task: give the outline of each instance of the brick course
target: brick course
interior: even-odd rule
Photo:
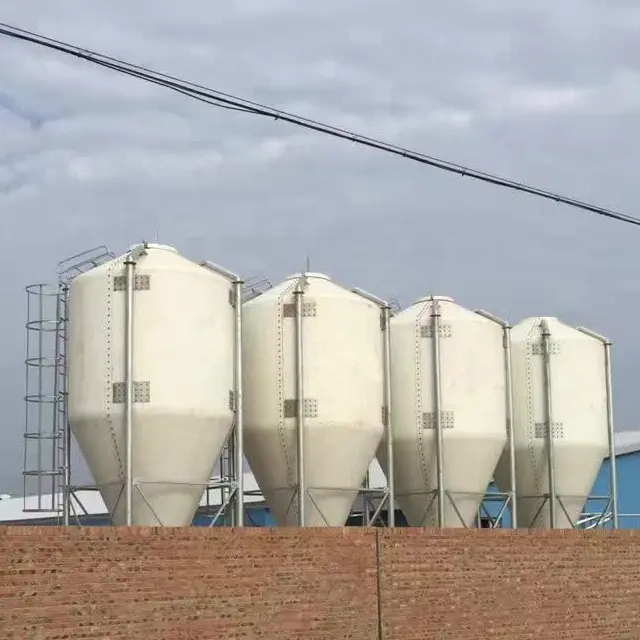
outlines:
[[[462,640],[484,638],[519,640],[574,640],[597,636],[599,640],[640,639],[640,532],[518,531],[466,530],[258,529],[190,528],[186,529],[14,527],[0,527],[0,640],[125,640],[240,639],[379,640],[379,616],[384,640]]]

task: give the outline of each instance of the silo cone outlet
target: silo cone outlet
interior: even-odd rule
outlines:
[[[317,527],[345,525],[379,441],[381,425],[361,426],[340,425],[336,426],[321,425],[321,428],[307,428],[305,439],[307,452],[305,478],[306,485],[305,512],[305,526]],[[297,476],[292,474],[290,478],[291,484],[287,484],[286,466],[274,467],[270,461],[282,454],[281,440],[274,438],[274,430],[249,428],[245,434],[246,449],[254,455],[248,457],[250,465],[278,526],[297,526],[299,522]],[[292,426],[282,432],[291,468],[296,469],[296,429]]]
[[[230,429],[229,419],[219,419],[188,417],[178,419],[139,415],[135,419],[133,450],[133,475],[135,482],[132,494],[132,523],[141,526],[189,526],[192,521],[216,460],[212,455],[221,451]],[[124,469],[120,469],[117,460],[125,460],[125,435],[123,423],[111,422],[117,448],[110,439],[111,429],[105,424],[105,429],[100,431],[98,421],[92,420],[87,424],[74,422],[74,435],[98,486],[115,525],[126,525],[126,507]],[[106,456],[104,451],[116,451],[118,455]]]
[[[490,478],[504,446],[504,439],[499,433],[493,438],[490,433],[484,436],[471,434],[456,440],[447,440],[444,458],[445,490],[442,526],[449,528],[476,526],[479,510]],[[400,440],[394,444],[396,500],[410,526],[431,528],[440,526],[438,514],[437,477],[435,459],[423,474],[422,458],[418,443],[412,441],[404,442]],[[376,455],[386,475],[386,448],[381,444]],[[424,442],[426,452],[432,452],[434,447]]]

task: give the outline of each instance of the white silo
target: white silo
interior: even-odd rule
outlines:
[[[513,402],[518,519],[518,526],[570,528],[578,521],[609,447],[610,418],[609,401],[608,348],[600,337],[571,327],[552,317],[526,318],[512,329],[511,349],[512,353]],[[508,485],[507,459],[503,456],[496,471],[495,480],[502,490]]]
[[[504,328],[498,321],[463,308],[447,297],[431,296],[420,299],[391,319],[391,407],[395,476],[395,494],[398,502],[410,526],[472,526],[498,460],[507,440],[506,400],[507,384],[505,348],[503,342]],[[383,469],[387,474],[387,456],[382,446],[377,455]]]
[[[343,288],[321,273],[306,273],[291,276],[282,283],[243,305],[243,365],[245,425],[244,434],[247,459],[277,523],[281,525],[342,526],[345,522],[383,433],[383,335],[380,305],[370,297]]]
[[[181,526],[190,524],[214,466],[232,426],[232,405],[234,385],[234,316],[231,274],[198,265],[179,255],[174,248],[157,244],[144,244],[133,248],[131,252],[74,278],[70,288],[68,362],[68,400],[69,424],[115,524]]]

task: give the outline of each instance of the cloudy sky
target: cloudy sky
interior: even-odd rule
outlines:
[[[422,293],[447,294],[469,308],[483,307],[514,322],[529,315],[553,315],[610,336],[615,342],[615,404],[618,429],[636,429],[636,383],[640,347],[637,269],[640,229],[447,174],[278,123],[202,105],[156,87],[0,36],[0,212],[3,222],[1,254],[3,312],[0,318],[0,399],[1,405],[0,492],[21,492],[24,373],[25,284],[53,279],[59,259],[102,243],[119,253],[137,240],[158,238],[196,259],[210,259],[248,276],[265,276],[275,282],[301,267],[308,255],[312,268],[406,304]],[[75,0],[0,0],[0,20],[393,142],[638,215],[637,151],[640,132],[640,6],[633,0],[543,0],[526,4],[495,0],[430,3],[419,0],[327,0],[317,3],[284,0],[87,2]]]

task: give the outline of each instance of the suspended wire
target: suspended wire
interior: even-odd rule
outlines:
[[[128,72],[125,74],[169,89],[203,103],[229,110],[247,113],[254,113],[249,109],[223,104],[214,99],[202,97],[194,94],[188,90],[184,89],[177,85],[143,74],[134,71]],[[121,71],[116,65],[105,62],[95,62],[100,66],[117,71]]]
[[[388,143],[378,139],[355,133],[351,131],[245,99],[164,73],[54,39],[4,23],[0,23],[0,34],[9,37],[40,46],[82,59],[93,64],[163,87],[212,106],[274,119],[363,146],[388,153],[447,172],[556,202],[612,219],[640,226],[640,218],[569,197],[520,182],[455,163],[436,157]]]

